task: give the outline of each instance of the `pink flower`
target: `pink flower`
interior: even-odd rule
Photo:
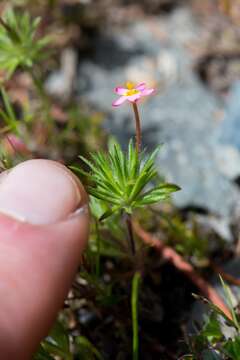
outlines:
[[[145,83],[141,83],[136,86],[135,87],[133,83],[127,81],[126,86],[126,88],[122,87],[116,87],[115,89],[115,93],[121,96],[111,104],[116,107],[121,105],[122,104],[126,101],[133,103],[137,102],[140,98],[146,96],[150,95],[155,91],[153,88],[147,89]]]

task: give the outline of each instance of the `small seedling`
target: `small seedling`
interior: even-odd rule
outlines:
[[[36,33],[40,22],[40,18],[31,19],[28,12],[19,14],[10,7],[9,7],[0,20],[0,68],[6,70],[9,78],[19,66],[20,67],[29,70],[46,55],[44,54],[43,50],[49,42],[49,37],[43,37],[39,39],[36,38]]]
[[[76,166],[71,168],[87,178],[89,184],[88,189],[89,194],[104,201],[109,208],[99,219],[101,221],[116,213],[120,213],[125,216],[131,250],[134,255],[136,250],[133,232],[132,219],[132,215],[135,209],[156,203],[169,198],[170,194],[181,189],[177,185],[165,183],[157,183],[154,187],[153,183],[157,178],[157,170],[154,162],[159,151],[159,147],[149,155],[141,151],[141,137],[142,139],[140,118],[137,103],[144,96],[151,95],[155,89],[147,89],[145,83],[140,83],[137,87],[128,82],[126,88],[122,87],[116,87],[115,92],[120,95],[119,99],[113,102],[113,106],[118,106],[127,101],[132,104],[133,108],[136,128],[136,140],[135,147],[131,139],[128,146],[128,152],[124,152],[119,144],[115,141],[111,143],[108,149],[108,153],[100,152],[91,154],[89,159],[80,156],[81,160],[89,167],[90,172],[86,172]]]

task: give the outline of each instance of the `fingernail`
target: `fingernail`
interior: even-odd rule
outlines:
[[[73,214],[86,203],[86,194],[81,184],[75,176],[65,166],[50,160],[44,160],[38,159],[24,162],[16,166],[5,175],[3,174],[0,181],[0,212],[10,216],[18,220],[27,222],[33,224],[50,224],[55,222],[62,221],[66,219]]]

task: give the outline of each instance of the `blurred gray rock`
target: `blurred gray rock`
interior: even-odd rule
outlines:
[[[224,240],[230,244],[233,244],[234,240],[234,237],[232,232],[230,229],[230,225],[231,225],[228,219],[224,218],[220,218],[216,216],[212,215],[207,215],[195,214],[194,216],[194,220],[201,230],[201,235],[202,237],[211,239],[212,234],[216,234],[219,238]],[[215,240],[212,244],[210,240],[209,245],[209,247],[212,251],[217,249],[219,245]]]
[[[156,18],[151,21],[142,21],[120,30],[115,28],[106,29],[94,42],[94,52],[89,59],[81,61],[79,66],[78,85],[79,96],[84,96],[90,105],[106,114],[106,120],[105,124],[107,131],[115,135],[124,146],[134,133],[134,125],[131,108],[127,104],[113,110],[111,103],[115,98],[113,91],[114,87],[122,84],[127,80],[136,82],[145,81],[151,86],[156,86],[158,93],[147,100],[139,107],[142,117],[143,139],[144,145],[150,150],[160,143],[165,143],[157,161],[160,173],[164,175],[168,181],[174,182],[181,186],[182,190],[173,197],[175,204],[180,207],[192,206],[204,209],[221,217],[229,219],[236,204],[240,203],[240,197],[238,187],[231,181],[240,174],[240,122],[238,118],[240,103],[240,89],[230,104],[227,116],[235,119],[232,123],[226,119],[221,122],[218,116],[225,110],[225,103],[202,84],[194,70],[194,56],[190,49],[196,47],[200,39],[205,36],[205,29],[199,26],[197,21],[189,9],[179,8],[168,17]],[[230,140],[222,140],[221,130],[225,138]]]
[[[224,119],[217,133],[219,142],[224,145],[230,146],[235,149],[240,150],[240,106],[240,81],[237,81],[233,84],[230,95],[227,102],[226,110]]]
[[[80,308],[77,313],[78,313],[78,320],[81,325],[88,326],[93,323],[93,322],[97,320],[97,316],[96,313],[95,313],[89,309],[85,308]]]
[[[76,51],[72,48],[67,48],[62,51],[60,62],[60,69],[50,75],[45,84],[45,88],[48,94],[65,102],[69,100],[73,93],[74,87],[74,83],[76,78],[77,70],[77,55]]]

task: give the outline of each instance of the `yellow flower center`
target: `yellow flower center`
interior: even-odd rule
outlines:
[[[124,96],[130,96],[140,93],[140,91],[134,88],[134,84],[130,82],[127,82],[126,84],[126,88],[128,89],[124,94]]]
[[[128,82],[126,83],[126,87],[129,91],[130,90],[134,89],[134,84],[132,82]]]

